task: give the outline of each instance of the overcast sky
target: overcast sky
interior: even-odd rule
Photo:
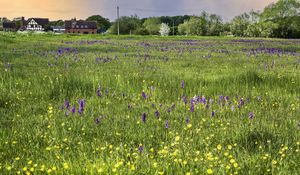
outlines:
[[[84,19],[89,16],[95,14],[99,14],[112,20],[116,19],[116,6],[120,5],[120,15],[125,16],[137,14],[139,17],[158,16],[168,16],[188,14],[189,15],[197,15],[204,11],[220,15],[226,21],[239,14],[252,10],[261,10],[269,4],[276,0],[0,0],[0,16],[10,18],[24,16],[27,18],[32,17],[46,17],[51,19],[49,20],[64,19],[69,19],[75,17],[78,19]]]

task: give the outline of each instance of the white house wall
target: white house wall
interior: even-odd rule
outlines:
[[[44,31],[44,28],[40,25],[33,19],[27,24],[26,28],[27,30],[38,31]]]

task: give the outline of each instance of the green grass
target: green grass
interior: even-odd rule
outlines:
[[[298,174],[300,158],[299,154],[300,90],[300,40],[219,38],[213,37],[161,37],[74,35],[22,35],[0,33],[0,40],[0,174],[171,174],[258,174]],[[195,105],[195,111],[191,113],[191,98],[205,96],[206,104],[200,102]],[[85,99],[84,114],[78,114],[78,99]],[[263,53],[250,54],[250,49],[264,48]],[[70,101],[70,110],[61,109],[65,101]],[[267,53],[272,48],[284,51],[284,53]],[[64,53],[57,55],[59,48],[67,48]],[[142,121],[142,113],[147,113],[146,122]],[[218,104],[221,95],[228,96],[229,100],[222,99]],[[74,104],[77,111],[72,115],[71,109]],[[160,114],[159,119],[154,115],[157,109]],[[245,104],[238,108],[241,98]],[[142,92],[146,93],[148,99],[143,99]],[[248,118],[251,111],[254,115],[253,119]],[[187,105],[183,101],[183,96],[187,97]],[[102,97],[96,95],[99,88]],[[10,62],[11,68],[3,67]],[[185,88],[180,88],[183,80]],[[165,127],[167,121],[169,126]]]

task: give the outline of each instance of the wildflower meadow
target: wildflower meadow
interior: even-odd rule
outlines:
[[[29,34],[0,33],[0,174],[120,174],[153,174],[164,175],[182,174],[186,175],[207,174],[258,174],[295,175],[300,173],[300,40],[262,39],[223,37],[193,37],[125,36]]]

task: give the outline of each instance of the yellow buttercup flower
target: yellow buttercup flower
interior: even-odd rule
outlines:
[[[207,174],[213,174],[213,170],[210,168],[208,169],[207,170]]]

